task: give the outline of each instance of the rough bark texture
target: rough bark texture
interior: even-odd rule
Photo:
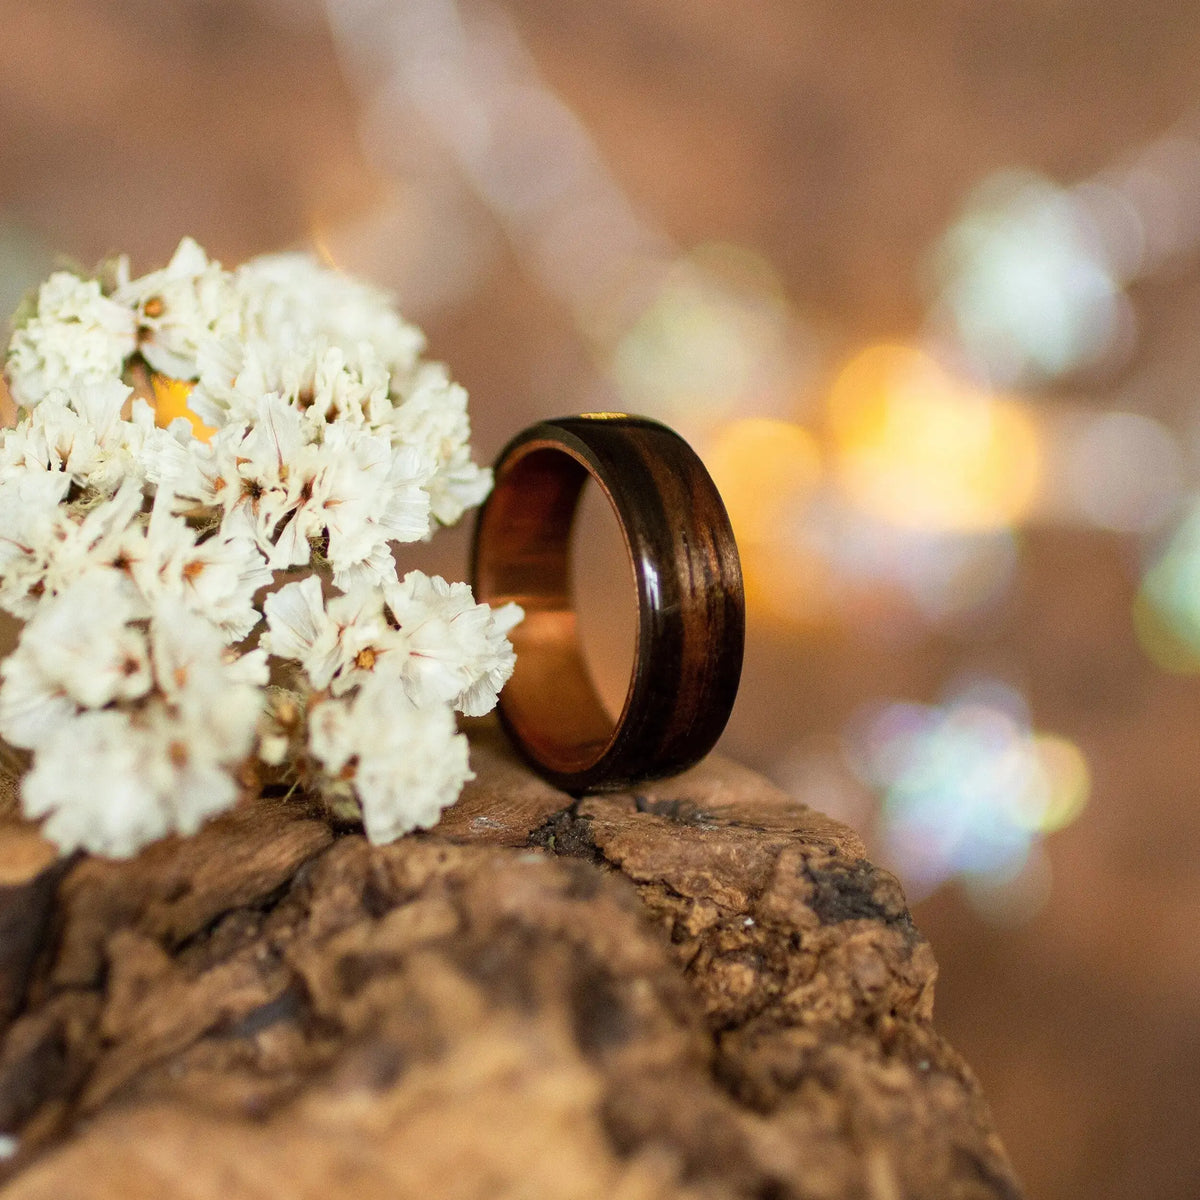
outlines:
[[[20,1140],[5,1167],[5,1197],[350,1198],[792,1198],[1019,1197],[1019,1190],[970,1071],[931,1028],[934,956],[912,923],[896,881],[867,862],[854,833],[781,795],[752,773],[715,759],[682,777],[629,794],[572,801],[519,767],[488,722],[472,728],[477,780],[434,831],[379,848],[294,803],[259,801],[215,821],[195,838],[158,844],[127,864],[84,858],[61,865],[15,817],[0,826],[0,1123]]]

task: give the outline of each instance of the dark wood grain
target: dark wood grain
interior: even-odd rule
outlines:
[[[675,432],[653,420],[621,414],[594,414],[537,423],[513,439],[496,460],[496,487],[476,522],[471,571],[477,596],[491,603],[518,602],[528,614],[513,636],[518,666],[500,701],[501,721],[530,763],[559,787],[578,793],[619,789],[686,769],[708,753],[725,727],[738,688],[744,645],[744,596],[736,545],[721,498],[698,456]],[[624,537],[638,592],[638,624],[635,666],[621,714],[615,722],[606,714],[589,677],[579,641],[568,567],[571,532],[580,494],[590,476],[612,504]]]

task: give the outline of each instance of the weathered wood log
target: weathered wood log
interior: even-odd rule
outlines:
[[[488,721],[471,728],[477,780],[435,830],[378,848],[295,802],[260,800],[212,822],[197,837],[160,843],[126,864],[87,858],[50,870],[15,817],[0,826],[0,862],[26,863],[23,899],[0,908],[0,942],[26,926],[38,935],[0,954],[11,1019],[0,1047],[0,1128],[17,1136],[3,1194],[16,1198],[302,1197],[786,1198],[1019,1197],[1019,1189],[972,1075],[931,1026],[935,964],[893,878],[869,864],[853,832],[786,798],[750,772],[714,758],[683,776],[630,794],[572,800],[518,766]]]

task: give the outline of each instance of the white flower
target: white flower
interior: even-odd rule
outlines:
[[[233,771],[251,752],[266,675],[265,656],[256,652],[231,660],[220,632],[182,606],[163,605],[150,620],[150,639],[155,691],[135,705],[84,712],[55,723],[37,743],[33,768],[22,783],[22,805],[27,816],[46,819],[42,830],[64,853],[78,847],[117,857],[129,856],[146,844],[169,833],[191,834],[210,816],[233,805],[239,792]],[[79,763],[86,763],[86,776],[82,778]]]
[[[170,513],[171,493],[159,490],[147,525],[130,527],[120,549],[123,565],[149,606],[159,605],[164,598],[178,602],[222,630],[228,641],[237,641],[246,636],[261,619],[253,601],[256,591],[272,582],[273,575],[253,540],[218,532],[200,541],[186,522]]]
[[[516,659],[506,634],[524,615],[518,605],[508,605],[494,613],[486,604],[477,604],[467,583],[448,583],[443,579],[412,570],[400,584],[384,590],[386,602],[408,647],[401,674],[411,699],[419,705],[448,702],[468,716],[482,715],[494,708],[499,690],[511,675]]]
[[[290,337],[269,341],[258,335],[249,335],[243,340],[207,341],[199,352],[200,379],[189,399],[189,405],[206,424],[218,428],[226,424],[253,421],[259,397],[274,392],[301,411],[318,436],[320,426],[339,421],[373,429],[386,419],[392,408],[389,373],[369,343],[362,344],[351,363],[342,347],[329,345],[323,337],[294,340]]]
[[[492,486],[491,470],[476,466],[470,459],[470,427],[466,409],[467,395],[464,389],[450,381],[441,364],[425,364],[414,376],[402,402],[388,417],[388,425],[394,443],[416,447],[422,455],[436,463],[435,472],[429,486],[433,516],[442,525],[453,525],[468,508],[478,505],[485,499]]]
[[[269,256],[229,273],[186,237],[166,267],[135,280],[120,259],[112,296],[98,284],[61,271],[42,285],[35,314],[14,336],[5,365],[22,412],[16,428],[0,433],[0,606],[28,622],[0,671],[0,735],[35,754],[22,790],[24,808],[60,846],[123,856],[170,832],[187,833],[237,799],[239,769],[256,750],[260,761],[310,777],[331,802],[357,798],[369,836],[379,842],[434,822],[470,776],[465,739],[455,729],[453,707],[471,715],[489,710],[514,664],[507,633],[522,612],[513,604],[495,612],[475,603],[468,587],[413,572],[398,583],[393,545],[418,540],[485,498],[492,476],[471,461],[465,394],[438,365],[422,364],[423,336],[399,316],[386,294],[299,255]],[[130,359],[176,380],[195,380],[189,406],[216,431],[204,440],[184,417],[158,429],[155,411],[122,380]],[[297,663],[305,705],[278,691],[273,717],[265,719],[269,655]],[[279,569],[304,575],[255,603]],[[230,645],[253,633],[266,617],[259,648],[239,655]]]
[[[47,743],[64,724],[79,713],[79,705],[60,688],[49,682],[29,659],[18,652],[13,653],[5,660],[2,670],[3,681],[0,685],[0,735],[11,745],[29,748]]]
[[[372,567],[367,576],[375,575],[375,582],[395,581],[395,567],[387,548],[391,541],[408,542],[423,538],[429,530],[429,496],[423,485],[429,480],[429,469],[414,449],[393,450],[387,439],[343,424],[330,425],[314,457],[311,486],[295,518],[306,537],[328,536],[327,556],[333,568],[335,585],[346,588],[357,568]]]
[[[113,497],[77,509],[65,508],[60,512],[48,544],[43,547],[44,573],[41,579],[44,597],[56,595],[99,566],[121,569],[124,543],[131,525],[141,519],[142,494],[136,480],[127,480]]]
[[[310,476],[312,452],[301,426],[300,413],[274,393],[259,397],[253,423],[224,426],[206,443],[197,440],[186,446],[188,458],[159,483],[175,492],[177,507],[190,507],[189,503],[217,508],[222,512],[222,529],[227,535],[251,538],[265,553],[272,569],[308,563],[311,552],[301,529],[289,530],[289,518],[299,504],[295,491],[295,478]]]
[[[242,265],[235,274],[235,284],[241,296],[246,320],[264,339],[280,344],[296,345],[322,338],[329,344],[341,347],[351,362],[356,362],[360,347],[367,344],[391,374],[410,372],[424,346],[424,335],[398,315],[388,294],[319,263],[310,255],[293,253],[261,256]]]
[[[233,337],[219,338],[211,337],[202,340],[197,350],[196,368],[197,382],[188,396],[188,407],[210,428],[219,429],[228,424],[246,423],[251,419],[254,405],[260,395],[279,388],[257,387],[258,378],[266,376],[266,371],[255,370],[258,354],[275,355],[276,351],[270,344]]]
[[[172,745],[184,751],[184,742],[148,738],[128,713],[117,711],[90,712],[64,723],[42,745],[21,785],[22,810],[32,819],[45,818],[41,831],[65,853],[81,848],[116,857],[127,857],[149,843],[170,833],[173,826],[171,809],[164,801],[164,785],[174,785],[177,770],[172,760]],[[217,770],[202,774],[190,773],[190,791],[198,791],[219,808],[228,806],[234,798],[232,782],[224,772]],[[80,763],[87,763],[86,782],[81,779]]]
[[[413,571],[402,582],[383,590],[366,585],[324,603],[319,582],[313,577],[286,586],[267,598],[265,609],[268,628],[260,643],[270,654],[299,661],[314,688],[340,695],[374,677],[399,680],[411,702],[419,707],[452,706],[470,716],[486,714],[495,704],[499,689],[512,673],[515,657],[506,634],[524,615],[514,603],[495,611],[474,601],[469,586]]]
[[[112,445],[120,425],[122,407],[132,394],[132,389],[117,378],[76,385],[66,393],[66,397],[90,429],[94,430],[98,443],[107,446]]]
[[[350,359],[344,348],[337,345],[325,347],[318,343],[308,394],[296,394],[305,409],[306,420],[324,425],[342,421],[376,430],[392,411],[389,371],[371,342],[361,342]]]
[[[266,684],[268,677],[265,652],[256,651],[239,655],[228,647],[217,627],[181,603],[163,602],[156,607],[150,622],[151,655],[156,687],[184,717],[201,717],[206,728],[191,731],[194,737],[212,736],[221,743],[232,761],[243,758],[250,748],[261,699],[254,688]]]
[[[259,643],[269,654],[298,661],[315,690],[330,689],[334,695],[341,695],[375,670],[384,655],[406,648],[383,616],[383,599],[378,587],[362,586],[347,594],[334,596],[325,605],[319,580],[313,575],[304,580],[286,585],[266,599],[264,607],[268,628]]]
[[[266,597],[263,612],[269,629],[260,638],[260,646],[273,656],[294,660],[300,663],[314,688],[320,690],[328,687],[335,674],[344,664],[338,627],[326,612],[319,577],[310,575],[301,581],[288,584]]]
[[[131,419],[120,424],[121,439],[120,460],[126,467],[126,473],[142,478],[152,489],[179,477],[190,469],[192,448],[204,445],[194,435],[186,417],[175,417],[165,429],[155,424],[155,411],[144,399],[135,398],[132,403]]]
[[[32,616],[44,587],[45,558],[62,515],[61,505],[70,485],[70,478],[64,474],[8,467],[0,480],[0,607],[19,617]]]
[[[189,398],[189,406],[206,424],[218,429],[229,424],[252,424],[256,417],[259,402],[264,395],[274,394],[301,408],[300,397],[310,394],[315,367],[315,348],[312,341],[295,345],[267,341],[250,332],[243,338],[209,339],[203,343],[198,354],[199,379]]]
[[[23,629],[16,649],[0,667],[0,734],[12,744],[36,749],[53,735],[64,717],[72,716],[80,709],[99,709],[112,701],[133,700],[147,693],[152,683],[148,650],[143,632],[132,624],[139,614],[114,570],[96,570],[44,604]]]
[[[95,432],[80,415],[71,408],[64,392],[55,391],[48,394],[18,426],[3,431],[0,447],[0,465],[6,472],[16,468],[64,473],[72,481],[81,483],[99,467],[101,460],[101,449]]]
[[[350,700],[326,699],[315,706],[310,718],[309,749],[333,781],[348,780],[361,805],[366,833],[371,842],[386,843],[416,828],[427,828],[436,823],[443,809],[456,800],[464,783],[475,776],[469,768],[467,738],[457,731],[451,711],[443,706],[420,708],[413,706],[398,682],[380,676],[367,682]]]
[[[472,684],[458,697],[456,708],[466,716],[481,716],[495,708],[499,693],[511,677],[515,666],[516,656],[508,636],[514,627],[524,620],[525,612],[517,603],[511,602],[490,609],[491,621],[485,625],[484,638],[487,650],[476,663]]]
[[[116,381],[105,384],[75,389],[70,395],[71,404],[96,434],[99,451],[95,465],[78,479],[81,484],[101,494],[111,494],[129,480],[153,484],[162,460],[185,454],[182,443],[193,438],[189,422],[183,417],[176,418],[165,428],[156,427],[154,410],[143,398],[132,398],[130,419],[120,418],[121,407],[130,399],[132,389]]]
[[[193,379],[198,373],[197,354],[207,339],[237,336],[243,327],[239,299],[230,274],[208,259],[202,248],[191,238],[183,238],[167,267],[121,284],[113,297],[117,302],[136,311],[142,355],[153,369],[176,379]]]
[[[148,465],[153,483],[160,489],[169,490],[174,496],[177,509],[183,512],[198,509],[223,509],[240,495],[240,482],[237,469],[238,447],[245,434],[244,426],[232,426],[219,430],[206,442],[190,436],[177,442],[177,449],[162,448],[152,466]]]
[[[133,420],[122,419],[121,412],[133,390],[116,378],[96,383],[74,383],[68,391],[51,391],[18,426],[0,432],[0,469],[15,467],[65,473],[78,487],[109,496],[130,479],[144,480],[157,457],[165,453],[164,443],[177,448],[181,421],[171,431],[155,428],[153,410],[141,399],[133,403]]]
[[[268,395],[259,399],[257,419],[248,429],[229,426],[215,434],[210,444],[222,461],[221,474],[213,478],[214,498],[225,512],[224,528],[229,534],[249,536],[266,552],[273,569],[308,562],[309,549],[289,546],[283,550],[276,550],[279,527],[294,505],[289,499],[288,481],[306,445],[298,413],[277,396]]]
[[[188,445],[186,462],[174,464],[159,486],[170,486],[180,502],[220,508],[224,532],[254,539],[274,570],[310,564],[315,542],[333,567],[335,584],[347,586],[356,579],[395,581],[395,569],[389,548],[391,541],[416,541],[429,531],[429,499],[425,487],[431,469],[413,449],[394,449],[387,438],[352,425],[337,423],[318,431],[304,422],[300,410],[272,392],[258,399],[253,424],[224,426],[206,443]]]
[[[0,537],[0,607],[24,619],[33,616],[41,602],[67,589],[72,583],[96,569],[120,564],[122,542],[130,525],[140,514],[142,495],[136,480],[127,481],[112,498],[100,500],[78,513],[62,503],[70,477],[56,473],[19,472],[0,483],[0,521],[8,532]],[[52,509],[47,503],[57,491],[59,499]]]
[[[12,395],[19,405],[31,408],[53,390],[68,389],[79,383],[94,383],[119,378],[125,361],[137,347],[134,317],[128,306],[104,296],[98,281],[82,279],[68,272],[56,272],[40,286],[36,314],[14,333],[8,349],[6,371]]]
[[[188,609],[208,619],[224,633],[230,641],[238,641],[248,635],[261,619],[261,614],[254,602],[255,592],[273,582],[273,575],[260,551],[249,539],[216,534],[184,553],[177,578]]]

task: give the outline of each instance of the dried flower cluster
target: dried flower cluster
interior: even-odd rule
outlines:
[[[385,841],[434,822],[471,774],[453,710],[476,716],[491,709],[514,664],[507,634],[522,612],[475,604],[468,585],[396,570],[393,544],[420,540],[483,500],[492,480],[470,457],[466,394],[439,365],[422,361],[423,337],[375,290],[300,255],[265,256],[228,272],[186,238],[166,268],[132,280],[122,259],[96,279],[56,272],[17,321],[4,366],[20,419],[0,440],[0,607],[24,621],[16,648],[0,666],[0,737],[33,755],[22,785],[22,805],[64,852],[78,847],[121,857],[170,832],[189,833],[265,777],[302,787],[343,813],[360,815],[371,839]],[[160,428],[147,394],[167,380],[191,384],[188,406],[212,433],[199,437],[185,417]]]

